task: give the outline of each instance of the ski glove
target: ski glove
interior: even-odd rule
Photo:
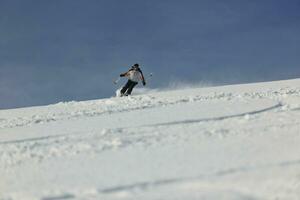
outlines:
[[[144,87],[146,84],[146,82],[144,80],[143,83]]]
[[[124,77],[126,75],[124,74],[120,74],[120,77]]]

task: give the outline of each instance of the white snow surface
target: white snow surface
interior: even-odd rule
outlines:
[[[62,102],[54,105],[5,110],[0,110],[0,200],[86,200],[90,199],[125,200],[133,199],[142,200],[158,199],[177,200],[189,199],[224,200],[300,200],[300,79],[292,80],[203,88],[196,88],[168,91],[154,91],[122,98],[112,98],[80,102]]]

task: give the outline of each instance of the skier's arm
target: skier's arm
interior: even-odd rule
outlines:
[[[124,73],[120,74],[120,77],[124,77],[129,75],[129,72],[132,70],[130,70]]]
[[[120,74],[120,77],[123,77],[127,75],[127,72],[125,73]]]
[[[134,69],[131,69],[126,72],[121,74],[120,73],[120,77],[122,77],[129,76],[129,72],[133,70]]]
[[[146,85],[145,79],[141,70],[139,70],[139,71],[141,75],[141,79],[144,86]]]

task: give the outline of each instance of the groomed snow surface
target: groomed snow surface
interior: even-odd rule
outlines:
[[[0,200],[86,200],[90,199],[119,200],[155,200],[159,199],[176,200],[194,199],[221,200],[300,200],[300,79],[292,80],[250,84],[156,92],[152,92],[120,98],[112,98],[82,102],[65,102],[47,106],[5,110],[0,111]]]

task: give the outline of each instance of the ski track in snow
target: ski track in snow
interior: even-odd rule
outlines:
[[[271,168],[280,169],[281,166],[294,167],[300,165],[300,159],[296,160],[282,162],[259,166],[250,166],[235,168],[233,168],[215,172],[210,174],[206,174],[190,177],[184,177],[169,179],[164,179],[153,181],[143,182],[139,182],[127,185],[119,185],[115,187],[103,188],[85,189],[85,191],[75,192],[64,192],[58,195],[47,195],[39,199],[42,200],[52,200],[75,199],[89,199],[111,197],[115,197],[125,199],[136,199],[131,197],[137,193],[142,193],[146,191],[151,191],[163,187],[171,187],[175,185],[177,190],[180,189],[184,189],[186,185],[194,187],[201,187],[210,185],[214,188],[217,183],[206,181],[209,179],[221,178],[235,174],[246,173],[250,174],[258,170],[265,171]],[[241,190],[234,190],[221,187],[219,192],[223,190],[223,192],[230,193],[233,193],[229,195],[235,198],[233,199],[261,199],[249,193],[246,193]],[[300,189],[300,182],[296,181],[294,184],[295,190]],[[198,199],[198,197],[194,199]]]
[[[236,93],[215,92],[211,94],[205,95],[176,96],[171,98],[162,98],[156,95],[141,95],[124,98],[114,98],[102,100],[97,100],[86,102],[63,102],[45,107],[43,111],[39,110],[34,114],[30,110],[30,114],[26,113],[26,109],[24,109],[24,116],[19,116],[16,118],[5,118],[6,113],[2,111],[1,115],[4,115],[0,121],[0,129],[7,128],[19,127],[62,120],[84,117],[92,117],[105,114],[124,112],[148,108],[160,107],[183,103],[219,100],[224,100],[228,101],[238,99],[256,99],[267,98],[276,100],[287,95],[300,96],[300,88],[279,88],[281,89],[263,92],[247,92],[242,94]]]
[[[273,103],[265,107],[244,112],[204,118],[195,118],[184,120],[176,120],[159,123],[148,123],[136,126],[127,126],[116,128],[99,127],[91,131],[66,132],[55,135],[45,135],[29,138],[20,138],[12,140],[0,140],[0,172],[8,172],[28,164],[36,165],[52,159],[61,158],[73,158],[84,155],[100,157],[104,152],[116,151],[121,153],[123,149],[140,147],[144,149],[160,147],[166,145],[175,144],[179,141],[186,143],[193,141],[211,141],[233,139],[251,140],[253,136],[258,137],[265,137],[269,135],[275,138],[289,131],[299,131],[300,123],[300,89],[295,86],[264,89],[257,91],[235,92],[224,92],[216,91],[206,94],[202,92],[185,95],[177,95],[174,91],[169,94],[157,93],[121,98],[115,98],[82,102],[69,102],[34,108],[24,108],[22,113],[18,110],[12,110],[0,111],[0,131],[17,128],[30,127],[40,124],[62,123],[66,121],[89,118],[116,113],[122,113],[147,109],[155,109],[178,105],[184,106],[193,103],[214,102],[218,103],[223,102],[251,102],[255,100],[269,100]],[[35,200],[95,199],[146,199],[143,197],[150,197],[150,199],[161,199],[156,193],[164,196],[168,193],[175,194],[165,199],[238,199],[242,200],[275,199],[300,199],[300,153],[298,158],[288,158],[277,161],[270,160],[264,163],[256,163],[252,165],[236,165],[232,167],[224,167],[218,170],[191,176],[178,175],[175,179],[166,177],[158,179],[133,182],[129,184],[121,184],[110,186],[96,186],[77,189],[45,190],[37,195],[24,192],[6,194],[0,189],[0,200],[30,199]],[[279,173],[289,168],[293,172],[298,172],[298,176],[291,175],[286,177],[275,177],[278,182],[278,186],[273,182],[268,182],[272,176],[266,176],[265,180],[261,178],[262,183],[253,183],[243,176],[260,177],[272,170]],[[244,188],[255,188],[255,184],[265,186],[259,191],[250,191]],[[241,184],[246,187],[233,187],[236,182],[235,177],[240,178]],[[220,185],[220,179],[227,185]],[[269,191],[274,191],[274,196],[271,195]],[[281,185],[282,180],[287,185]],[[195,196],[189,195],[194,192]],[[289,121],[284,121],[287,117]]]
[[[150,124],[137,127],[110,129],[104,129],[99,133],[70,133],[63,135],[56,135],[33,138],[29,138],[21,140],[5,141],[0,142],[0,163],[2,163],[2,167],[10,167],[14,165],[20,164],[23,162],[32,162],[30,161],[40,162],[51,157],[60,157],[76,155],[80,153],[98,153],[106,150],[127,147],[128,145],[142,143],[142,145],[148,145],[154,143],[160,139],[162,130],[159,134],[151,134],[157,131],[159,126],[170,126],[174,125],[179,126],[186,124],[205,122],[214,122],[234,118],[243,117],[246,119],[253,115],[257,115],[261,113],[271,111],[279,108],[283,105],[279,103],[270,107],[259,110],[231,115],[209,118],[196,119],[181,121],[175,121],[166,123]],[[145,134],[134,135],[132,130],[137,128],[144,128],[143,131]],[[219,134],[226,134],[226,129],[222,129],[216,132]],[[209,130],[206,130],[205,134],[208,135]]]

